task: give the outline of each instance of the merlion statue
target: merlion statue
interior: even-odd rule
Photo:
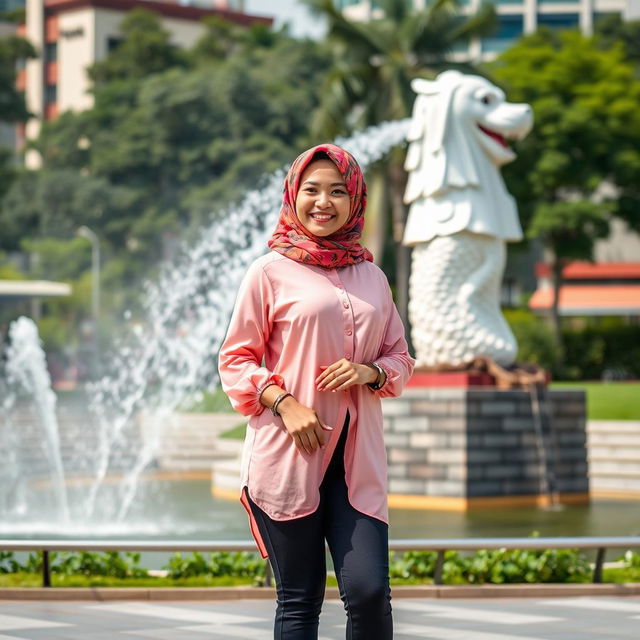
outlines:
[[[530,105],[508,103],[500,89],[482,77],[447,70],[434,81],[414,79],[411,86],[417,94],[408,135],[409,146],[404,167],[409,173],[404,202],[411,205],[402,243],[414,246],[410,282],[409,316],[418,367],[459,366],[480,357],[488,357],[504,367],[513,364],[517,349],[516,341],[500,310],[500,291],[506,256],[506,241],[519,241],[523,237],[515,201],[506,190],[499,168],[516,157],[506,142],[506,138],[523,139],[530,130],[533,120]]]

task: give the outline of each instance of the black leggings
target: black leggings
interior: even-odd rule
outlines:
[[[312,515],[292,520],[276,521],[267,516],[248,496],[251,509],[269,554],[277,589],[277,605],[274,629],[274,640],[317,640],[319,617],[324,597],[326,577],[325,537],[332,556],[340,593],[347,615],[346,640],[392,640],[393,631],[388,573],[388,527],[384,522],[356,511],[348,501],[344,467],[344,449],[349,421],[348,414],[339,441],[320,487],[320,505]]]

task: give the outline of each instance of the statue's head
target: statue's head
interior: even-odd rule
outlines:
[[[420,155],[422,163],[429,162],[430,156],[438,167],[436,174],[441,177],[437,190],[451,186],[460,187],[478,184],[477,165],[484,158],[497,167],[512,161],[516,156],[506,140],[522,140],[532,128],[533,116],[530,105],[507,102],[503,91],[481,76],[468,75],[455,71],[445,71],[434,80],[414,79],[410,85],[418,95],[415,102],[409,140],[423,146]]]

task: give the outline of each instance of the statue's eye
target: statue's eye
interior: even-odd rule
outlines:
[[[483,104],[488,105],[492,103],[493,101],[493,96],[489,95],[484,95],[481,100]]]

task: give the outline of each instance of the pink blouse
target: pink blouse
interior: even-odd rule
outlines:
[[[327,269],[294,261],[273,251],[256,260],[249,268],[241,285],[226,337],[219,353],[219,370],[222,386],[236,411],[250,417],[243,452],[241,471],[242,502],[247,506],[243,488],[248,487],[252,500],[274,520],[288,520],[312,514],[319,506],[319,487],[336,445],[348,410],[350,423],[344,454],[349,501],[358,511],[388,522],[386,460],[382,422],[381,397],[400,395],[413,370],[414,360],[409,356],[402,323],[395,307],[385,275],[377,266],[367,261],[338,269]],[[258,400],[268,382],[274,382],[293,394],[299,402],[314,409],[322,422],[333,427],[327,446],[310,454],[298,450],[279,417],[275,417]],[[387,382],[376,392],[365,385],[356,385],[342,392],[316,391],[315,380],[322,368],[342,358],[360,363],[375,361],[386,371]],[[260,538],[255,536],[261,551],[266,555]]]

